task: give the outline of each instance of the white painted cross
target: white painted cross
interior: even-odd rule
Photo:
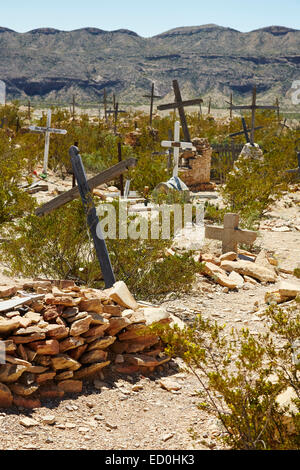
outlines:
[[[47,175],[48,163],[49,152],[50,136],[51,133],[58,134],[63,134],[63,135],[67,134],[67,130],[51,128],[51,110],[48,110],[47,121],[46,127],[33,126],[29,126],[29,129],[34,132],[38,132],[46,134],[45,135],[45,140],[44,159],[44,163],[43,172],[46,176]]]
[[[0,80],[0,105],[5,105],[6,103],[6,85],[4,81]]]
[[[174,155],[173,158],[174,165],[173,172],[173,176],[174,176],[178,177],[179,155],[180,148],[181,149],[187,149],[196,150],[196,148],[189,142],[181,142],[180,139],[180,122],[176,120],[174,128],[174,141],[162,141],[161,144],[162,147],[173,148]]]

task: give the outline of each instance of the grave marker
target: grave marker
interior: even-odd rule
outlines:
[[[261,105],[257,105],[257,91],[256,86],[253,87],[252,98],[252,104],[250,105],[234,105],[231,103],[226,102],[228,103],[226,104],[230,104],[230,110],[250,110],[252,115],[251,116],[250,143],[253,147],[254,143],[255,127],[255,114],[258,109],[278,110],[278,106]]]
[[[128,159],[123,161],[104,171],[92,178],[88,180],[88,184],[90,189],[91,190],[103,184],[113,180],[117,178],[131,167],[135,167],[137,163],[137,160],[133,158]],[[56,209],[73,200],[79,197],[78,187],[76,186],[70,190],[58,196],[37,209],[35,213],[39,216],[42,216],[51,212]]]
[[[118,103],[114,103],[114,108],[113,110],[109,110],[108,109],[107,114],[113,114],[114,116],[114,134],[117,134],[117,127],[118,115],[121,113],[126,113],[126,111],[124,110],[119,110],[119,103],[117,102]]]
[[[217,240],[222,241],[222,253],[237,252],[239,243],[251,244],[255,241],[257,237],[257,233],[253,231],[244,230],[238,229],[239,221],[239,215],[232,213],[228,213],[224,215],[224,227],[208,226],[205,227],[205,237],[209,239]]]
[[[180,125],[179,121],[176,121],[174,127],[174,140],[172,141],[162,141],[161,144],[162,147],[173,148],[173,175],[174,177],[178,177],[179,158],[179,153],[180,149],[187,149],[196,150],[190,142],[181,142],[180,139]]]
[[[153,83],[152,82],[151,95],[144,95],[145,98],[150,98],[150,125],[152,128],[153,114],[153,109],[154,99],[160,99],[163,97],[154,94],[154,90],[155,84]]]
[[[190,142],[191,140],[189,131],[186,119],[185,112],[184,108],[189,106],[198,105],[204,102],[202,99],[195,99],[186,101],[182,101],[181,93],[179,87],[177,80],[173,80],[173,88],[175,96],[175,102],[173,103],[158,106],[157,109],[162,111],[163,110],[169,110],[174,109],[174,110],[178,109],[179,114],[182,128],[183,129],[184,137],[186,142]]]
[[[87,218],[87,222],[93,239],[94,245],[105,283],[105,288],[111,288],[116,283],[105,241],[102,234],[100,226],[99,219],[97,215],[90,188],[88,184],[81,158],[78,152],[78,147],[72,146],[69,150],[69,152],[73,169],[78,185],[79,191]]]
[[[230,139],[231,138],[242,135],[244,134],[246,142],[246,143],[250,143],[250,138],[248,133],[252,130],[250,129],[248,129],[246,123],[245,119],[246,118],[242,117],[242,121],[243,131],[238,132],[230,134],[229,135]],[[256,127],[255,130],[258,130],[263,128],[263,126],[258,126],[260,127]]]
[[[4,81],[0,80],[0,105],[6,105],[6,85]]]
[[[44,133],[45,135],[45,140],[44,159],[43,174],[47,176],[48,165],[49,149],[50,141],[50,137],[51,133],[64,135],[67,134],[67,130],[51,128],[51,111],[49,108],[47,116],[47,122],[46,127],[33,126],[29,126],[29,130],[33,131],[34,132]]]

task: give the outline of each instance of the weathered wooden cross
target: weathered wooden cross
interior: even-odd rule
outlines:
[[[179,157],[180,148],[181,149],[187,149],[196,150],[190,142],[181,142],[180,139],[180,122],[176,120],[174,127],[174,140],[172,141],[162,141],[161,144],[162,147],[173,148],[173,160],[174,164],[173,169],[173,176],[174,176],[178,177]]]
[[[106,245],[101,229],[95,206],[93,200],[91,190],[90,190],[81,158],[78,152],[78,147],[72,146],[69,151],[70,156],[73,169],[78,185],[79,191],[87,218],[87,222],[92,236],[97,256],[101,269],[105,283],[105,288],[112,288],[115,282],[116,282]]]
[[[163,110],[178,109],[179,114],[182,128],[183,129],[184,137],[186,142],[190,142],[191,140],[186,118],[185,112],[184,108],[189,106],[198,105],[204,102],[201,98],[186,101],[182,101],[181,93],[179,87],[177,80],[173,80],[173,88],[175,96],[175,102],[170,104],[166,104],[158,106],[157,109],[163,111]]]
[[[205,238],[212,239],[222,241],[222,253],[224,254],[230,252],[237,252],[239,243],[251,244],[255,241],[257,237],[257,233],[253,231],[242,230],[238,228],[239,222],[239,215],[232,213],[228,213],[224,215],[224,227],[209,226],[205,226]]]
[[[123,161],[104,171],[88,180],[88,184],[91,191],[101,185],[108,182],[120,177],[121,174],[125,172],[130,168],[136,166],[137,160],[133,158],[128,159]],[[75,187],[51,200],[40,207],[35,212],[37,216],[42,216],[49,213],[58,208],[79,197],[79,193],[77,185]]]
[[[50,139],[50,133],[66,135],[68,130],[51,128],[51,111],[49,108],[48,112],[47,117],[47,122],[46,127],[30,126],[29,125],[29,130],[33,131],[34,132],[44,133],[45,135],[45,140],[44,159],[43,174],[47,176],[48,164],[49,151]]]
[[[118,115],[121,113],[126,113],[126,111],[124,110],[120,110],[119,107],[119,103],[117,102],[118,103],[114,103],[114,109],[112,110],[107,110],[107,114],[113,114],[114,118],[114,134],[118,133],[117,132],[117,127]]]
[[[250,139],[250,144],[254,146],[255,124],[255,114],[257,110],[262,109],[274,110],[278,110],[278,106],[261,105],[257,105],[257,93],[256,86],[254,86],[252,94],[252,104],[250,105],[234,105],[231,103],[226,102],[230,105],[230,110],[251,110],[252,114],[251,122]]]
[[[4,105],[5,107],[6,101],[6,85],[4,81],[0,80],[0,105]]]
[[[150,126],[152,126],[153,116],[153,111],[154,99],[160,99],[163,97],[154,94],[154,90],[155,84],[153,83],[152,82],[151,95],[144,95],[145,98],[150,98]]]
[[[251,143],[250,142],[249,132],[252,130],[247,128],[246,122],[244,117],[241,117],[242,121],[243,131],[238,132],[230,134],[229,135],[230,139],[231,138],[245,134],[244,135],[247,143]],[[263,126],[258,126],[260,127],[257,127],[253,130],[258,130],[263,128]]]

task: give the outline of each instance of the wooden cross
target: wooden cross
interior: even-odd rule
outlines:
[[[122,173],[126,172],[130,168],[136,166],[137,160],[133,158],[130,158],[119,163],[88,180],[88,184],[91,191],[92,190],[103,184],[113,180],[119,177]],[[49,201],[42,206],[37,209],[35,213],[38,216],[42,216],[46,214],[50,213],[54,210],[79,197],[78,187],[77,186]]]
[[[212,114],[211,113],[211,102],[212,100],[210,96],[209,100],[208,109],[208,115]]]
[[[248,129],[246,123],[245,119],[246,118],[242,117],[242,121],[243,131],[238,132],[230,134],[229,135],[230,139],[231,138],[242,135],[244,134],[247,143],[250,143],[250,138],[248,133],[252,130],[250,129]],[[263,126],[258,126],[260,127],[256,127],[255,130],[258,130],[263,128]]]
[[[160,99],[163,97],[154,94],[154,90],[155,84],[153,83],[152,82],[151,95],[144,95],[145,98],[150,98],[150,125],[152,128],[153,114],[153,109],[154,99]]]
[[[257,237],[257,233],[253,231],[242,230],[238,228],[239,222],[239,215],[232,213],[228,213],[224,215],[224,228],[220,227],[212,226],[205,226],[205,237],[209,239],[217,240],[222,241],[222,253],[224,254],[229,252],[233,252],[237,253],[239,243],[251,244],[255,241]]]
[[[27,114],[28,112],[28,120],[31,121],[31,103],[29,99],[27,104],[28,110]]]
[[[114,134],[118,133],[117,132],[117,125],[118,115],[121,113],[126,113],[126,111],[124,110],[119,110],[119,104],[118,102],[114,104],[114,108],[113,110],[109,110],[108,109],[107,114],[113,114],[114,116]]]
[[[257,99],[257,93],[256,86],[254,86],[252,94],[252,104],[250,105],[234,105],[231,103],[226,102],[231,105],[230,106],[229,110],[251,110],[252,114],[251,120],[250,141],[250,145],[254,145],[255,123],[255,116],[256,110],[261,109],[278,110],[278,106],[260,105],[256,105]]]
[[[161,105],[156,108],[159,110],[167,110],[174,109],[174,110],[178,109],[179,114],[182,128],[183,129],[184,137],[186,142],[191,142],[190,134],[187,123],[184,108],[189,106],[198,105],[204,102],[202,99],[195,99],[186,101],[182,101],[181,93],[179,87],[177,80],[173,80],[173,88],[175,96],[175,102],[170,104]]]
[[[97,256],[101,269],[105,283],[105,288],[111,288],[116,282],[106,245],[101,229],[95,206],[90,188],[88,184],[85,172],[81,158],[76,147],[72,146],[69,150],[69,152],[74,173],[78,184],[78,188],[82,201],[86,215],[88,224],[93,240]]]
[[[0,105],[6,105],[6,85],[4,81],[0,80]]]
[[[72,118],[74,122],[75,119],[75,108],[76,104],[75,100],[75,96],[73,93],[72,108]]]
[[[47,116],[47,122],[46,127],[30,126],[29,125],[29,130],[33,131],[34,132],[44,133],[45,135],[45,140],[44,159],[43,174],[47,176],[48,165],[49,149],[50,141],[50,137],[51,133],[64,135],[67,134],[67,130],[51,128],[51,111],[49,108]]]
[[[179,153],[180,149],[187,149],[196,150],[190,142],[181,142],[180,139],[180,122],[176,120],[174,127],[174,140],[172,141],[162,141],[161,144],[162,147],[173,148],[173,159],[174,163],[173,170],[173,176],[178,177],[179,157]]]

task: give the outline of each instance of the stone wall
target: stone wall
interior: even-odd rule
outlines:
[[[199,191],[212,190],[213,186],[210,182],[210,180],[212,149],[207,138],[194,138],[192,142],[197,151],[186,151],[182,154],[183,164],[187,166],[187,168],[180,168],[179,176],[189,188],[191,191]]]

